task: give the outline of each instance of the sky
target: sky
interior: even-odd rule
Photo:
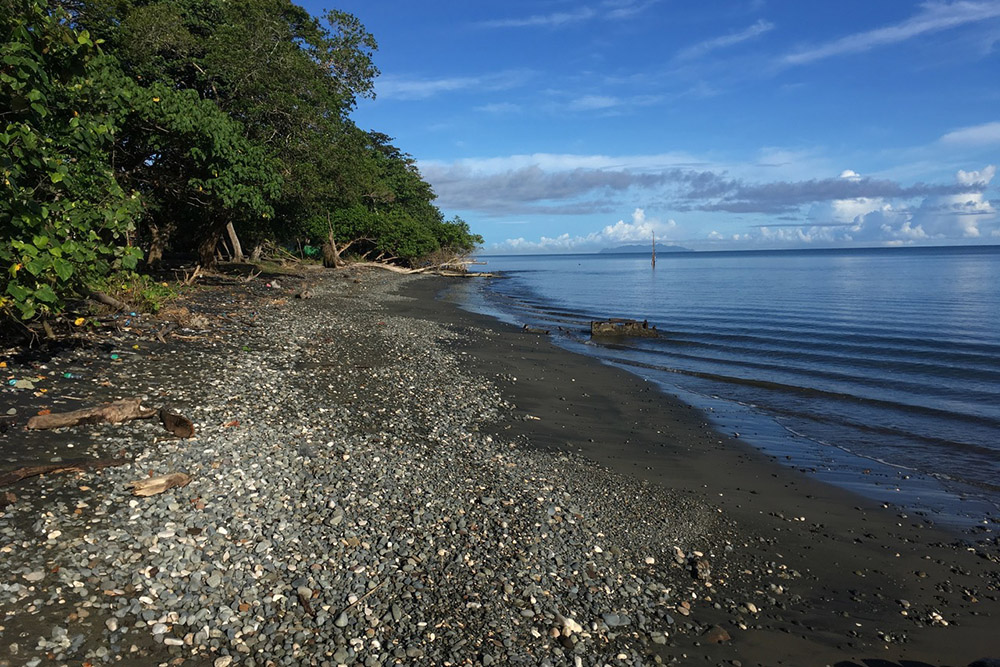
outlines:
[[[652,0],[474,0],[342,0],[332,7],[355,14],[378,41],[376,99],[360,101],[352,117],[360,127],[384,132],[415,159],[446,217],[460,216],[485,238],[486,253],[579,252],[651,240],[701,250],[904,245],[1000,244],[1000,0],[909,2],[900,1]],[[316,15],[332,5],[305,1],[304,6]]]

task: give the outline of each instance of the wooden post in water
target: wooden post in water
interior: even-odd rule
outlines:
[[[655,231],[652,234],[652,245],[651,266],[655,269],[656,260],[655,247]]]

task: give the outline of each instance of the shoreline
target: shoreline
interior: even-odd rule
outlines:
[[[912,516],[869,498],[818,480],[743,441],[717,432],[702,412],[632,373],[560,347],[549,340],[483,314],[462,310],[456,302],[444,302],[453,313],[428,304],[444,290],[416,284],[407,292],[422,305],[415,314],[450,324],[490,330],[497,339],[475,344],[468,350],[475,371],[497,377],[502,391],[523,415],[508,430],[544,451],[573,452],[610,469],[706,500],[785,558],[782,566],[809,573],[807,589],[827,614],[854,621],[839,623],[844,636],[837,636],[835,623],[820,636],[789,637],[802,629],[803,621],[774,618],[774,625],[743,644],[742,661],[757,659],[761,665],[778,664],[779,652],[769,653],[777,640],[790,650],[784,664],[856,664],[842,661],[919,659],[942,664],[967,664],[957,659],[954,640],[933,639],[936,628],[923,628],[919,640],[910,633],[907,646],[875,641],[867,647],[873,654],[863,656],[847,646],[853,623],[876,624],[883,636],[908,635],[906,627],[892,621],[902,619],[900,599],[909,603],[936,587],[925,580],[937,578],[937,589],[953,588],[952,578],[960,560],[977,570],[991,592],[990,612],[994,618],[1000,611],[997,595],[1000,576],[982,569],[979,557],[968,558],[963,543],[970,535],[932,525],[931,517]],[[971,660],[1000,653],[1000,643],[989,637],[990,622],[980,623],[981,616],[973,616],[975,628],[963,627],[961,645]],[[983,549],[998,563],[997,538],[981,534]],[[951,601],[972,612],[978,603],[957,597]],[[891,568],[872,567],[891,556]],[[939,567],[933,575],[927,568],[933,563]],[[523,414],[542,418],[524,421]]]
[[[76,477],[46,475],[9,488],[18,498],[0,512],[0,549],[6,583],[0,584],[0,664],[231,664],[613,664],[859,665],[874,659],[957,665],[1000,654],[993,633],[1000,586],[996,545],[961,546],[950,536],[784,468],[743,443],[719,437],[696,412],[628,373],[555,347],[547,341],[434,298],[448,280],[340,270],[310,277],[312,300],[295,301],[296,281],[280,277],[281,289],[244,283],[196,305],[213,319],[213,327],[165,347],[148,341],[122,361],[93,360],[95,350],[70,351],[41,367],[8,368],[51,375],[46,394],[16,393],[18,415],[136,394],[192,417],[199,431],[193,441],[166,439],[154,424],[96,425],[56,432],[0,433],[4,455],[97,456],[122,452],[134,463]],[[180,470],[192,475],[191,485],[149,498],[132,498],[123,485],[133,479]],[[80,368],[83,379],[58,379],[69,368]]]
[[[950,531],[961,532],[968,540],[989,539],[1000,523],[1000,501],[995,492],[971,480],[956,480],[941,472],[933,473],[883,460],[875,453],[864,454],[843,443],[852,443],[850,437],[826,440],[793,430],[765,408],[732,400],[724,386],[714,387],[715,391],[703,393],[675,380],[671,370],[622,357],[602,344],[591,344],[587,332],[567,324],[568,328],[546,319],[543,307],[536,313],[532,308],[505,311],[505,297],[495,301],[488,295],[493,292],[489,286],[474,286],[468,282],[447,289],[444,297],[463,309],[519,327],[523,325],[541,330],[550,330],[549,340],[564,350],[592,358],[627,371],[659,387],[662,392],[696,408],[717,432],[731,435],[785,466],[806,472],[815,479],[878,503],[890,505],[902,512],[920,516]],[[500,288],[496,294],[507,294]],[[507,278],[499,273],[497,279]]]

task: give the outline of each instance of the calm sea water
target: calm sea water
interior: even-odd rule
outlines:
[[[479,270],[502,273],[502,278],[474,282],[456,297],[467,307],[511,322],[552,329],[556,343],[631,370],[710,412],[719,428],[734,432],[783,460],[866,495],[954,523],[981,524],[1000,512],[1000,246],[982,247],[660,254],[653,269],[648,256],[596,255],[491,256]],[[662,336],[600,345],[589,340],[589,321],[611,317],[642,318],[657,326]]]

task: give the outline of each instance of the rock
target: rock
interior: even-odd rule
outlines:
[[[727,631],[720,626],[714,625],[704,632],[701,639],[708,643],[719,644],[724,642],[731,641],[731,637]]]
[[[33,582],[37,582],[43,579],[45,575],[45,571],[34,571],[23,575],[23,577],[26,581]]]
[[[346,611],[344,611],[339,614],[334,622],[335,626],[340,628],[344,628],[348,625],[349,621],[348,615]]]
[[[228,667],[232,664],[233,660],[232,656],[225,655],[220,657],[216,658],[213,664],[213,667]]]
[[[583,628],[578,622],[571,618],[562,618],[562,634],[566,636],[583,632]]]

